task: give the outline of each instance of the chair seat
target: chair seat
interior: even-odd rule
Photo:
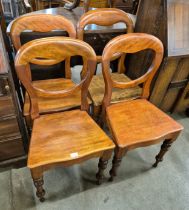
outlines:
[[[70,109],[75,107],[79,107],[81,104],[81,95],[80,91],[76,93],[66,97],[61,98],[59,97],[56,98],[52,97],[54,98],[47,97],[49,98],[39,97],[38,99],[39,113],[42,114],[56,112]],[[50,79],[46,80],[34,81],[33,83],[36,87],[41,88],[47,90],[62,90],[70,88],[76,85],[75,84],[72,80],[68,79],[60,78],[58,79]],[[29,98],[27,92],[25,96],[24,111],[24,116],[27,116],[31,114],[29,112],[30,108],[30,103]],[[89,103],[92,103],[90,102],[92,101],[88,100]]]
[[[78,158],[81,158],[88,155],[114,148],[114,144],[109,138],[94,121],[90,117],[87,112],[78,110],[72,110],[58,113],[42,115],[34,121],[32,134],[28,158],[28,167],[31,168],[53,163],[58,163],[67,161]]]
[[[95,106],[98,106],[102,104],[102,101],[104,96],[105,86],[103,76],[102,74],[98,74],[98,75],[93,76],[93,78],[90,85],[89,90],[90,95],[93,102]],[[141,88],[137,86],[137,87],[126,89],[122,89],[114,88],[112,91],[112,97],[111,102],[114,103],[132,98],[136,98],[136,97],[141,95],[142,90]],[[115,73],[112,73],[111,76],[113,80],[121,82],[128,82],[132,80],[124,74]]]
[[[137,99],[135,100],[127,101],[112,105],[107,108],[107,119],[112,131],[115,138],[115,142],[119,147],[131,149],[132,148],[142,146],[147,146],[151,144],[154,144],[161,140],[165,139],[169,139],[169,136],[174,133],[182,130],[184,128],[170,117],[148,101],[144,99]]]

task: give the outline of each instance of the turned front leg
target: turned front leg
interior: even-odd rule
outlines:
[[[33,170],[31,170],[31,174],[33,179],[34,185],[36,188],[36,195],[42,203],[43,201],[44,203],[45,199],[44,197],[45,195],[45,190],[43,188],[44,183],[43,176],[43,175],[38,173],[37,171]]]
[[[159,162],[163,161],[163,157],[165,154],[169,149],[170,148],[173,141],[169,140],[165,140],[162,145],[161,148],[161,150],[160,151],[156,157],[156,161],[153,165],[153,167],[157,167]]]
[[[111,157],[112,151],[105,151],[99,161],[98,167],[99,169],[97,175],[96,173],[97,183],[99,185],[101,184],[104,177],[104,171],[107,167],[108,161]]]
[[[126,150],[124,149],[116,148],[115,151],[114,157],[112,163],[112,167],[109,173],[110,173],[110,177],[109,181],[113,181],[115,176],[117,176],[117,171],[119,166],[120,166],[122,159],[122,158],[126,152]]]

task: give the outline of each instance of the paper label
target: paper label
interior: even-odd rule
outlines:
[[[69,155],[73,158],[77,158],[78,156],[78,152],[74,152],[76,153],[72,153]]]

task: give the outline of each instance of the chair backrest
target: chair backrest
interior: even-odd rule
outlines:
[[[74,25],[67,19],[62,16],[58,15],[44,14],[33,14],[31,15],[25,15],[18,18],[14,21],[11,27],[10,34],[12,42],[16,51],[21,47],[21,43],[20,36],[22,32],[26,30],[30,30],[34,32],[49,32],[55,30],[61,30],[66,31],[71,38],[76,38],[76,31]]]
[[[94,51],[91,46],[86,43],[82,41],[66,37],[50,37],[48,38],[36,39],[25,44],[20,48],[16,56],[15,61],[15,68],[19,79],[27,91],[30,98],[30,112],[32,120],[39,117],[38,102],[38,96],[43,97],[65,97],[74,93],[81,90],[81,110],[87,110],[88,108],[87,96],[89,84],[95,71],[96,65],[96,55]],[[77,56],[75,55],[82,56],[84,63],[86,67],[84,70],[82,79],[80,83],[71,88],[66,90],[52,91],[42,89],[38,88],[33,85],[31,77],[31,73],[29,64],[31,63],[38,64],[38,60],[42,59],[41,63],[43,66],[43,60],[45,65],[52,65],[60,62],[66,59],[69,60],[71,56]],[[47,58],[48,62],[44,62]]]
[[[128,14],[121,10],[114,8],[100,8],[102,9],[91,10],[86,13],[82,15],[77,25],[77,37],[78,39],[83,40],[84,38],[84,34],[85,26],[89,25],[90,24],[95,24],[101,26],[110,26],[117,23],[124,23],[128,29],[124,32],[131,33],[134,31],[134,27],[133,22],[131,18]],[[118,72],[123,73],[121,72],[125,72],[124,62],[125,58],[125,55],[117,54],[116,53],[112,59],[113,60],[114,60],[120,57],[122,58],[119,61],[118,68]],[[101,62],[102,56],[100,55],[97,56],[97,61],[100,62]]]
[[[121,10],[114,8],[99,8],[101,9],[91,10],[86,13],[82,15],[77,25],[77,35],[78,39],[83,40],[85,26],[90,24],[94,24],[102,26],[110,26],[116,23],[122,22],[125,23],[125,24],[127,28],[127,33],[132,33],[133,31],[133,22],[131,18],[128,14]]]
[[[138,85],[143,84],[143,88],[141,97],[144,98],[148,98],[150,89],[151,82],[160,65],[162,61],[164,50],[162,42],[157,38],[152,35],[141,33],[129,33],[131,34],[127,34],[119,36],[113,39],[108,43],[104,49],[102,57],[103,74],[105,83],[105,94],[103,100],[103,107],[106,107],[110,105],[111,97],[113,88],[118,88],[123,89],[128,88],[132,88]],[[148,49],[153,50],[154,54],[154,57],[151,65],[145,74],[140,77],[136,79],[126,83],[114,81],[112,80],[109,69],[110,69],[110,63],[112,56],[116,53],[134,53]]]

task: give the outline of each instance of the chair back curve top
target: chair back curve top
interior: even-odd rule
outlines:
[[[21,43],[20,36],[22,32],[26,30],[30,30],[36,32],[49,32],[55,30],[61,30],[66,31],[71,38],[76,38],[76,31],[74,26],[73,23],[64,17],[60,15],[44,14],[32,14],[30,15],[26,15],[19,17],[15,19],[11,27],[10,32],[11,39],[14,47],[17,51],[21,46]]]
[[[100,9],[92,10],[91,10],[83,14],[80,19],[77,25],[77,38],[83,40],[85,26],[90,24],[94,24],[102,26],[110,26],[117,23],[122,22],[126,24],[127,28],[127,33],[132,33],[134,29],[134,25],[131,17],[125,12],[121,10],[114,8],[98,8]]]
[[[162,42],[157,38],[155,36],[143,33],[131,33],[129,34],[121,35],[115,38],[108,42],[108,43],[104,49],[102,56],[103,76],[104,76],[105,84],[105,93],[103,101],[103,104],[106,108],[106,106],[110,105],[111,97],[113,88],[121,88],[119,89],[131,88],[135,87],[138,85],[143,84],[142,93],[141,97],[143,98],[147,98],[149,97],[149,93],[151,82],[161,63],[163,58],[164,48]],[[146,73],[140,77],[134,80],[125,83],[123,82],[113,81],[109,72],[111,59],[115,53],[135,53],[143,50],[147,50],[148,48],[154,52],[154,57],[150,67],[148,69]]]
[[[38,97],[65,97],[81,90],[81,110],[88,110],[88,103],[87,99],[88,87],[95,71],[96,65],[96,55],[94,51],[91,46],[84,42],[80,40],[74,39],[67,37],[48,37],[34,40],[27,43],[22,46],[17,53],[15,60],[15,68],[19,79],[25,88],[28,93],[30,100],[30,114],[32,119],[39,117],[38,101]],[[37,64],[40,59],[40,65],[52,65],[60,62],[64,60],[70,60],[70,56],[71,57],[76,55],[81,56],[83,60],[85,68],[83,68],[82,79],[80,83],[71,88],[64,90],[53,90],[55,91],[45,90],[37,87],[32,83],[30,66],[28,65],[31,63]],[[70,68],[67,63],[66,67]]]

